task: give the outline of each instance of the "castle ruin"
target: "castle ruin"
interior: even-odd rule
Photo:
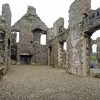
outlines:
[[[36,9],[33,7],[29,6],[26,14],[12,26],[11,25],[11,12],[8,4],[3,5],[2,10],[2,14],[0,17],[0,70],[4,69],[3,70],[3,72],[6,72],[10,63],[15,64],[37,64],[48,65],[52,66],[56,68],[64,68],[69,73],[75,74],[83,76],[87,76],[90,75],[90,70],[89,66],[90,62],[89,63],[89,58],[91,51],[91,45],[92,41],[91,37],[93,33],[99,29],[100,29],[100,7],[96,10],[92,10],[91,7],[91,0],[75,0],[71,5],[69,11],[69,24],[67,29],[64,28],[64,19],[60,18],[54,23],[52,28],[48,28],[45,24],[36,13]],[[98,63],[100,63],[100,39],[98,38],[95,43],[97,44],[97,55]],[[46,45],[42,45],[40,44],[40,40],[41,34],[46,34]],[[18,31],[19,33],[19,41],[20,42],[16,43],[16,35]],[[66,50],[64,50],[63,45],[64,47],[64,42],[66,42]]]

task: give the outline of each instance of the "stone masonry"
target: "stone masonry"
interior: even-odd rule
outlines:
[[[66,28],[64,32],[63,21],[64,20],[59,19],[54,26],[54,27],[48,30],[48,35],[47,33],[48,41],[48,64],[54,66],[56,65],[58,67],[59,65],[62,69],[63,64],[62,66],[63,59],[62,61],[62,42],[65,41],[66,41],[66,64],[63,65],[66,67],[67,72],[83,76],[87,76],[90,74],[89,63],[89,58],[91,51],[91,37],[94,32],[100,28],[100,8],[96,10],[91,10],[91,0],[75,0],[71,5],[69,11],[69,25],[67,30]],[[60,40],[62,41],[57,41]],[[60,25],[57,25],[58,24]]]
[[[68,28],[67,31],[64,27],[64,19],[63,18],[59,18],[53,25],[53,28],[48,29],[47,35],[47,39],[48,43],[47,41],[48,47],[48,64],[53,66],[56,67],[61,68],[65,68],[66,64],[66,52],[63,47],[64,43],[65,41],[66,43],[66,37],[67,39],[66,35],[67,37]]]
[[[3,5],[2,10],[2,14],[0,17],[0,45],[0,67],[3,66],[7,69],[8,69],[10,56],[11,54],[11,60],[15,61],[15,63],[20,64],[46,64],[59,68],[66,68],[66,71],[70,73],[79,75],[84,76],[88,76],[90,73],[89,63],[90,64],[89,58],[91,51],[91,37],[93,33],[99,29],[100,29],[100,7],[96,10],[92,10],[91,7],[91,0],[75,0],[71,5],[69,11],[69,22],[68,27],[66,30],[64,27],[64,19],[60,17],[53,25],[53,27],[48,29],[46,25],[45,24],[36,13],[36,9],[33,7],[29,6],[26,14],[11,27],[11,12],[8,4]],[[41,45],[40,40],[41,34],[45,34],[47,35],[46,39],[46,45]],[[100,42],[98,37],[97,42],[97,58],[99,63],[99,51],[100,45],[99,47]],[[13,33],[18,33],[19,31],[19,41],[20,42],[16,43],[16,34]],[[64,50],[64,42],[66,42],[66,50]]]
[[[34,7],[28,6],[28,9],[26,14],[12,26],[12,32],[19,32],[19,42],[17,44],[17,63],[22,64],[47,64],[47,47],[43,45],[40,44],[40,40],[41,34],[47,34],[47,26],[44,24],[36,13],[36,9]]]
[[[2,74],[6,72],[6,70],[10,69],[9,68],[10,54],[10,40],[11,26],[11,13],[10,8],[8,4],[4,4],[3,6],[2,4],[2,15],[0,17],[0,74],[2,69]]]

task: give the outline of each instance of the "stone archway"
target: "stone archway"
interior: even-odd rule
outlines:
[[[91,37],[98,29],[99,31],[99,25],[98,28],[94,28],[87,32],[86,34],[87,34],[86,38],[87,42],[86,40],[87,47],[86,45],[86,52],[85,50],[86,54],[86,58],[89,60],[87,60],[87,64],[90,69],[91,66],[90,55],[92,51],[92,44],[96,44],[96,42],[97,40],[92,40]],[[96,67],[96,66],[97,65],[93,66]],[[99,42],[100,41],[98,41],[98,42]],[[97,50],[97,52],[98,52],[98,51]],[[84,58],[84,57],[83,56],[83,58]]]
[[[82,51],[82,56],[83,62],[82,60],[83,71],[83,75],[86,76],[90,74],[90,63],[89,59],[92,47],[90,46],[92,46],[92,42],[93,42],[91,39],[92,34],[96,31],[100,29],[100,24],[98,20],[98,23],[96,23],[98,19],[99,21],[99,17],[96,21],[95,17],[93,17],[93,15],[95,16],[95,14],[94,13],[97,13],[97,10],[96,12],[92,13],[92,15],[91,15],[85,18],[85,22],[86,20],[86,19],[90,18],[90,16],[92,16],[93,19],[89,20],[91,19],[89,19],[84,25],[83,31],[81,32],[83,32],[82,35],[82,49],[83,53]],[[92,20],[92,22],[90,21]]]

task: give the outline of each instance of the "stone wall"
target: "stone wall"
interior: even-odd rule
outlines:
[[[54,37],[58,36],[61,32],[62,34],[64,30],[64,19],[63,18],[59,18],[53,25],[53,31]]]
[[[91,23],[89,19],[88,21],[89,15],[90,17],[92,13],[93,11],[91,9],[91,0],[75,0],[70,7],[69,14],[69,24],[68,28],[66,32],[64,30],[63,24],[64,22],[62,18],[58,19],[53,25],[54,25],[53,28],[49,29],[48,34],[48,44],[49,48],[52,47],[52,51],[50,53],[50,49],[48,50],[50,54],[49,53],[48,58],[53,59],[52,64],[53,65],[61,66],[63,62],[64,63],[65,62],[67,72],[73,73],[74,74],[87,76],[89,73],[89,55],[91,51],[90,48],[91,43],[91,39],[90,39],[93,29],[90,31],[89,29],[93,28],[96,29],[95,26],[99,24],[96,23],[94,26],[94,23],[91,28]],[[67,42],[66,46],[66,61],[62,60],[65,58],[62,52],[62,44],[65,40]],[[92,19],[91,18],[92,22],[93,23],[97,21],[95,19],[94,21],[92,17]],[[62,31],[59,29],[63,29]],[[52,56],[54,57],[50,57],[50,55]],[[97,14],[98,15],[99,11]],[[65,32],[65,36],[64,34]],[[54,64],[53,62],[54,60]]]
[[[2,66],[4,69],[4,73],[8,70],[10,61],[10,40],[11,26],[11,13],[10,8],[8,4],[4,4],[3,6],[2,4],[2,15],[0,17],[0,70]]]
[[[47,47],[48,46],[44,45],[37,44],[36,47],[36,52],[33,54],[37,57],[33,57],[35,60],[36,58],[35,62],[36,64],[47,65],[48,63],[48,59],[47,54],[48,56]]]
[[[84,49],[83,49],[85,45],[84,44],[84,33],[81,29],[82,25],[81,27],[82,23],[80,22],[83,20],[85,16],[88,16],[90,8],[90,2],[88,0],[82,1],[84,0],[75,0],[70,7],[69,14],[69,26],[70,32],[68,42],[68,56],[69,60],[68,64],[70,64],[67,66],[70,66],[68,70],[70,72],[74,74],[83,75],[84,65],[83,67],[84,60],[83,55],[84,57]],[[86,74],[88,72],[87,70]]]
[[[54,67],[60,68],[64,68],[66,65],[66,52],[65,52],[63,47],[65,40],[66,42],[67,32],[69,32],[65,30],[64,25],[64,19],[62,18],[60,18],[54,23],[52,28],[48,29],[47,35],[47,39],[48,53],[48,65],[52,65]]]
[[[3,66],[7,69],[8,69],[9,62],[10,56],[10,32],[19,32],[19,42],[11,45],[16,46],[17,52],[14,54],[17,54],[17,63],[21,63],[20,57],[22,56],[26,58],[24,59],[25,61],[27,57],[31,57],[31,63],[38,64],[46,64],[51,65],[54,67],[60,68],[64,68],[66,67],[67,72],[68,72],[79,75],[86,76],[89,74],[89,57],[91,50],[90,45],[91,47],[91,36],[96,30],[100,29],[100,8],[96,10],[91,10],[91,0],[75,0],[70,7],[69,12],[69,25],[67,29],[64,28],[64,19],[60,18],[54,23],[52,28],[48,29],[47,27],[44,23],[36,13],[36,9],[33,7],[29,6],[26,14],[12,26],[12,30],[11,27],[11,13],[10,8],[8,4],[3,5],[2,10],[2,14],[0,17],[0,67]],[[41,34],[47,34],[47,43],[46,45],[42,45],[40,44],[40,40]],[[98,54],[97,54],[99,59],[99,46],[100,42],[98,37],[97,42],[98,47],[97,50]],[[64,50],[63,45],[64,42],[66,42],[66,51]],[[12,39],[11,42],[13,41]]]
[[[35,63],[45,64],[47,63],[47,59],[46,55],[47,53],[47,49],[44,53],[44,46],[40,45],[40,40],[41,34],[47,34],[47,27],[44,23],[39,17],[36,13],[36,9],[34,7],[28,6],[28,9],[26,14],[12,26],[12,32],[15,31],[15,32],[19,32],[19,42],[17,44],[17,57],[18,63],[21,63],[20,59],[20,55],[23,56],[23,55],[26,56],[24,55],[28,56],[26,55],[32,56],[31,59],[31,63]],[[39,54],[40,58],[38,58],[37,54],[35,57],[34,55],[36,54],[33,54],[37,52],[35,51],[38,51],[42,54]],[[39,45],[38,47],[34,46],[38,44]],[[35,62],[34,59],[35,59],[39,59]],[[46,59],[45,61],[44,56],[44,54]],[[35,50],[36,48],[37,50]]]
[[[81,13],[82,9],[82,8],[79,1],[77,0],[71,5],[69,12],[69,27],[70,31],[68,43],[68,54],[69,58],[68,56],[69,60],[69,65],[70,67],[68,71],[75,74],[79,73],[82,74],[81,70],[82,72],[82,67],[81,62],[82,64],[82,58],[80,58],[82,55],[81,44],[82,46],[81,41],[81,32],[79,24],[82,19],[82,11]],[[81,72],[78,72],[79,71]]]

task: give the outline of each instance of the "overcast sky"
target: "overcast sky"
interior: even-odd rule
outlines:
[[[37,13],[40,17],[47,25],[48,27],[52,27],[53,23],[60,17],[63,17],[65,20],[65,27],[69,26],[68,25],[68,11],[71,4],[74,0],[0,0],[0,11],[2,7],[2,4],[6,3],[10,3],[9,4],[11,8],[12,16],[12,24],[13,24],[25,14],[27,10],[27,6],[29,5],[35,7],[37,11]],[[92,8],[95,9],[99,7],[100,7],[100,0],[90,0],[92,1],[91,5],[92,3]]]
[[[52,27],[53,23],[60,17],[63,17],[65,21],[65,28],[67,28],[68,24],[68,11],[71,4],[74,0],[0,0],[0,12],[2,8],[2,4],[7,3],[9,3],[11,9],[12,15],[12,24],[13,24],[23,16],[27,11],[27,6],[29,5],[35,7],[37,11],[38,16],[39,15],[43,22],[47,23],[46,24],[49,28]],[[100,0],[90,0],[92,1],[91,3],[92,9],[98,9],[96,8],[100,7]],[[93,36],[96,38],[98,35]]]

